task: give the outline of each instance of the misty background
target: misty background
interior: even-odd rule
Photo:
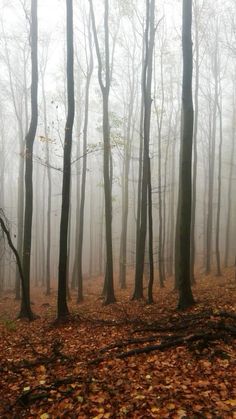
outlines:
[[[218,227],[222,267],[232,265],[235,257],[236,218],[235,179],[236,83],[236,6],[234,1],[194,0],[193,5],[193,39],[194,67],[193,78],[195,117],[195,146],[194,151],[196,183],[195,271],[207,273],[207,254],[210,259],[210,271],[216,272],[215,245]],[[52,280],[57,279],[62,178],[63,144],[67,106],[66,95],[66,62],[65,7],[63,0],[38,1],[39,117],[33,155],[34,167],[34,201],[32,242],[31,277],[34,284],[45,285],[46,270],[48,181],[48,166],[51,174],[51,247],[50,268]],[[166,276],[173,276],[175,229],[178,193],[178,174],[181,121],[181,90],[182,68],[181,33],[181,1],[171,0],[156,3],[156,31],[154,57],[150,149],[152,181],[155,277],[158,278],[158,267],[162,262]],[[111,89],[109,103],[112,156],[112,199],[114,272],[118,278],[120,262],[120,248],[122,217],[122,197],[125,179],[124,163],[126,146],[130,144],[129,192],[128,201],[127,270],[133,273],[135,258],[140,133],[140,116],[143,36],[145,23],[145,4],[141,1],[111,0],[109,18],[111,67]],[[19,235],[19,200],[24,196],[19,184],[25,157],[24,142],[30,119],[30,60],[29,25],[30,1],[0,1],[0,207],[4,209],[16,246]],[[85,204],[83,257],[84,278],[105,274],[105,236],[103,179],[102,100],[97,77],[97,59],[92,38],[94,66],[91,79],[88,122],[87,169]],[[89,51],[89,2],[74,0],[74,65],[76,112],[73,132],[70,224],[69,231],[69,282],[75,274],[81,177],[84,153],[82,144],[85,100],[85,90]],[[16,275],[15,260],[1,239],[1,289],[14,288]],[[94,2],[99,41],[103,53],[103,0]],[[217,212],[220,187],[220,219],[217,227]]]

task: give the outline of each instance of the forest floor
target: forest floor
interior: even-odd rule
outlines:
[[[127,291],[116,291],[118,303],[104,307],[99,296],[102,286],[102,278],[85,281],[85,300],[81,305],[76,304],[76,293],[72,294],[72,298],[69,304],[72,315],[69,323],[55,325],[56,309],[56,292],[47,298],[40,287],[32,290],[33,311],[41,317],[32,323],[16,319],[19,307],[12,294],[6,292],[0,300],[0,418],[7,418],[142,418],[203,418],[236,418],[236,284],[233,270],[227,269],[223,277],[199,276],[193,290],[197,305],[184,312],[177,312],[177,294],[173,289],[173,282],[168,279],[165,288],[159,289],[157,285],[154,292],[155,300],[154,305],[147,305],[145,301],[130,301],[132,276]]]

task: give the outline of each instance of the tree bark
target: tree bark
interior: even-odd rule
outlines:
[[[195,281],[194,271],[195,261],[195,233],[196,211],[196,199],[197,177],[197,171],[198,151],[197,147],[198,127],[198,105],[199,83],[199,24],[198,19],[199,19],[197,6],[195,4],[194,11],[195,33],[195,46],[196,51],[195,62],[195,82],[194,105],[194,112],[195,110],[194,118],[193,141],[193,166],[192,189],[192,203],[191,226],[191,249],[190,258],[191,280],[192,285]]]
[[[109,43],[109,32],[108,21],[109,5],[108,0],[105,0],[104,27],[105,37],[105,67],[104,71],[105,75],[105,82],[103,82],[102,74],[103,70],[100,49],[98,41],[93,5],[92,0],[89,0],[91,13],[93,32],[98,63],[98,78],[103,100],[103,141],[104,145],[103,160],[103,170],[104,186],[105,204],[106,250],[106,256],[107,260],[106,265],[106,294],[104,302],[106,304],[115,303],[115,301],[113,271],[113,260],[112,237],[112,203],[111,188],[110,157],[110,137],[109,114],[109,103],[110,81]]]
[[[90,26],[88,29],[89,42],[90,62],[88,63],[87,74],[85,92],[85,112],[84,116],[83,139],[83,163],[81,183],[81,199],[80,203],[79,226],[78,249],[78,257],[77,261],[78,265],[78,294],[77,301],[80,302],[83,300],[83,281],[82,258],[83,243],[84,229],[84,217],[85,195],[86,180],[87,168],[87,137],[88,127],[89,105],[89,93],[90,85],[93,69],[93,64],[92,43],[91,39]],[[94,222],[91,218],[90,223]]]
[[[232,123],[231,144],[230,164],[229,175],[228,185],[227,200],[227,211],[226,226],[225,247],[224,262],[224,266],[227,267],[229,262],[230,237],[231,216],[232,208],[232,184],[233,172],[234,164],[235,142],[235,134],[236,132],[235,127],[236,111],[235,96],[235,92],[234,90],[233,103],[233,110]]]
[[[207,224],[206,251],[206,274],[209,274],[211,272],[212,254],[212,237],[213,215],[213,203],[214,187],[215,165],[215,153],[216,131],[217,108],[218,96],[218,30],[216,30],[215,37],[216,41],[213,59],[213,65],[214,87],[214,98],[212,120],[212,130],[210,130],[209,159],[209,171],[208,194],[208,201]]]
[[[222,97],[219,104],[219,101],[218,104],[219,117],[220,125],[220,130],[219,151],[219,158],[218,179],[218,194],[217,207],[216,228],[216,256],[217,272],[217,276],[221,276],[222,274],[221,269],[220,248],[220,224],[221,202],[221,188],[222,166],[222,153],[223,137],[222,116]]]
[[[66,124],[65,129],[64,152],[63,165],[62,205],[61,211],[60,234],[59,265],[58,289],[57,314],[58,320],[66,318],[69,314],[67,303],[67,269],[68,257],[67,252],[68,248],[68,230],[69,216],[70,194],[71,166],[72,133],[73,129],[75,107],[74,98],[74,78],[73,69],[74,65],[73,48],[73,0],[67,0],[66,3],[67,23],[66,27],[67,35],[67,95],[68,107]]]
[[[193,112],[192,89],[192,40],[191,36],[192,14],[192,0],[183,0],[183,6],[182,37],[183,59],[183,73],[182,96],[182,133],[181,138],[180,161],[179,188],[179,200],[178,204],[179,208],[179,226],[178,230],[179,234],[178,246],[179,244],[178,259],[178,276],[177,280],[179,293],[178,309],[184,309],[193,305],[194,301],[191,289],[190,262],[190,247],[191,225],[192,173],[192,151],[193,129]]]
[[[151,108],[152,102],[151,95],[152,73],[153,54],[155,33],[154,25],[155,5],[155,0],[146,0],[146,19],[145,42],[145,53],[143,77],[142,81],[143,85],[144,110],[143,137],[143,142],[144,146],[143,153],[142,178],[141,203],[140,224],[140,230],[137,238],[138,242],[137,244],[135,274],[135,287],[133,297],[133,299],[139,299],[143,298],[143,275],[144,271],[145,249],[147,226],[147,215],[148,193],[148,181],[149,175],[148,171],[149,159],[150,122],[151,120]]]
[[[38,47],[37,43],[38,33],[37,10],[37,0],[31,0],[31,23],[30,28],[31,50],[31,66],[32,76],[31,87],[31,119],[29,129],[26,138],[25,185],[25,199],[24,222],[23,256],[23,273],[25,292],[25,298],[22,298],[21,303],[21,307],[19,317],[22,318],[26,317],[32,319],[34,316],[30,306],[30,272],[31,250],[32,228],[33,204],[33,183],[32,179],[33,173],[33,146],[36,133],[38,118]]]

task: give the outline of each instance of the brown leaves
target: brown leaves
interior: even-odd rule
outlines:
[[[224,340],[211,341],[203,347],[198,344],[176,346],[166,350],[137,355],[124,359],[116,359],[115,354],[123,350],[130,350],[135,347],[142,348],[145,344],[160,343],[164,337],[167,342],[173,334],[180,337],[186,333],[190,336],[204,328],[208,322],[213,323],[223,310],[233,312],[234,297],[231,288],[232,304],[228,293],[225,304],[220,284],[211,277],[211,282],[200,281],[194,290],[202,304],[183,314],[175,311],[176,297],[172,290],[172,284],[167,284],[164,290],[157,290],[156,299],[157,303],[147,307],[144,302],[129,302],[130,290],[121,292],[120,297],[124,302],[108,307],[102,307],[94,295],[79,307],[72,301],[72,308],[79,314],[74,322],[56,327],[51,325],[56,314],[49,308],[55,306],[55,294],[47,299],[49,306],[44,308],[45,296],[40,297],[37,289],[36,310],[42,318],[31,324],[16,321],[16,329],[10,330],[0,324],[3,338],[0,342],[0,368],[5,372],[1,374],[0,399],[4,401],[0,407],[0,417],[7,413],[11,417],[38,417],[42,419],[51,419],[59,414],[65,417],[94,418],[98,419],[111,418],[162,418],[183,419],[187,417],[203,417],[207,419],[218,417],[234,417],[236,410],[236,364],[235,345],[230,341]],[[90,359],[106,354],[106,358],[98,364],[89,364]],[[0,301],[1,311],[8,310],[9,301]],[[234,324],[235,320],[223,317],[222,321],[226,324]],[[96,295],[96,285],[93,280],[88,286]],[[154,325],[159,328],[159,332],[149,329]],[[12,368],[17,362],[21,368]],[[11,410],[7,410],[10,404]]]

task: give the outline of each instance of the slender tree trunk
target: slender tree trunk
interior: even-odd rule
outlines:
[[[46,161],[47,169],[46,167],[48,187],[47,202],[47,229],[46,252],[46,295],[50,295],[51,289],[50,280],[51,274],[50,270],[51,254],[51,204],[52,184],[50,164],[49,140],[48,133],[47,110],[46,96],[45,92],[44,77],[44,72],[41,73],[42,85],[43,111],[44,119],[44,130],[46,142]]]
[[[104,273],[104,265],[103,267],[104,261],[104,250],[103,252],[104,246],[104,198],[102,194],[101,199],[102,199],[102,203],[100,211],[100,223],[99,242],[99,275],[105,274]]]
[[[180,156],[179,198],[179,225],[178,229],[179,237],[178,243],[179,247],[178,256],[178,284],[179,296],[178,309],[184,309],[193,305],[194,301],[191,289],[190,256],[191,219],[192,179],[192,151],[193,129],[193,112],[192,89],[192,40],[191,36],[192,14],[192,0],[183,0],[182,44],[183,50],[183,73],[182,96],[182,130]]]
[[[167,271],[169,276],[173,275],[174,253],[174,239],[175,233],[174,235],[175,227],[175,178],[176,174],[175,165],[175,152],[176,138],[174,137],[172,146],[171,161],[171,180],[170,201],[170,220],[169,239],[169,243],[168,262],[168,266]]]
[[[40,165],[36,164],[35,173],[35,189],[37,192],[34,197],[34,203],[35,211],[34,221],[35,221],[33,230],[34,248],[33,257],[34,275],[33,273],[34,279],[34,286],[38,288],[39,282],[40,263],[42,263],[40,260],[40,233],[38,229],[39,223],[39,213],[40,209],[39,202],[41,202],[40,192],[39,187],[39,166]],[[41,224],[41,228],[42,230],[42,226]]]
[[[234,164],[235,142],[235,132],[236,134],[235,126],[236,116],[235,97],[235,93],[234,91],[233,104],[232,129],[231,140],[231,147],[229,177],[228,183],[227,204],[227,209],[226,228],[225,247],[224,262],[224,266],[227,267],[229,262],[230,237],[231,216],[232,208],[232,181]]]
[[[25,298],[22,298],[21,303],[21,307],[19,317],[22,318],[26,317],[31,320],[35,317],[31,309],[30,302],[30,272],[31,250],[32,221],[33,209],[33,184],[32,180],[33,174],[33,146],[36,133],[38,118],[38,102],[37,98],[38,94],[38,74],[37,39],[38,26],[37,25],[37,0],[31,0],[31,24],[30,28],[31,46],[31,62],[32,68],[31,97],[31,120],[29,129],[26,138],[26,150],[25,173],[25,200],[24,223],[23,257],[23,273],[25,292]]]
[[[213,73],[214,71],[214,99],[212,121],[212,134],[210,137],[209,169],[208,202],[207,225],[207,230],[206,261],[206,274],[209,274],[211,271],[212,249],[212,237],[213,215],[213,206],[214,186],[215,164],[215,153],[216,131],[217,108],[218,96],[218,40],[217,31],[216,35],[216,44],[214,54]]]
[[[164,287],[164,283],[165,275],[164,268],[163,239],[164,231],[163,208],[162,173],[162,150],[161,146],[162,136],[162,129],[164,108],[165,96],[164,92],[163,75],[163,51],[161,51],[161,58],[160,62],[161,72],[161,104],[160,115],[155,103],[155,107],[157,120],[158,134],[158,210],[159,220],[158,255],[158,261],[159,279],[160,287]]]
[[[192,203],[191,226],[191,249],[190,258],[191,280],[192,285],[195,281],[194,271],[195,259],[195,239],[196,205],[196,198],[197,176],[197,165],[198,157],[197,150],[198,122],[198,105],[199,83],[199,34],[198,17],[197,8],[195,5],[194,11],[195,11],[194,15],[195,27],[195,48],[196,52],[195,63],[195,83],[194,106],[195,113],[194,118],[193,145],[193,167],[192,190]]]
[[[220,131],[219,152],[219,158],[218,179],[218,194],[217,207],[216,228],[216,256],[217,272],[217,276],[221,276],[222,274],[221,270],[220,251],[220,223],[221,201],[221,187],[222,165],[222,151],[223,137],[222,116],[222,98],[220,104],[218,103],[219,118],[220,126]]]
[[[47,174],[46,171],[46,167],[44,167],[43,170],[43,187],[42,208],[42,227],[40,231],[41,235],[41,252],[42,256],[41,267],[41,276],[40,280],[42,288],[43,287],[45,287],[46,281],[46,244],[45,240],[46,232],[46,193],[47,187],[46,178]]]
[[[22,124],[20,124],[19,129],[19,158],[18,181],[18,187],[17,210],[17,229],[18,227],[17,236],[17,251],[22,263],[23,241],[23,231],[24,209],[24,170],[25,166],[24,155],[24,147],[25,149],[24,141],[24,137]],[[15,290],[15,296],[16,300],[20,300],[21,296],[21,292],[20,277],[19,270],[16,271]]]
[[[153,304],[153,292],[154,272],[153,249],[153,227],[152,206],[152,196],[151,175],[150,158],[149,156],[148,173],[148,207],[149,235],[149,263],[150,267],[149,272],[148,293],[148,298],[147,300],[149,304]]]
[[[131,126],[133,110],[134,102],[134,81],[132,78],[132,83],[130,91],[130,100],[128,112],[128,116],[127,131],[125,149],[124,163],[123,174],[122,178],[123,178],[122,204],[122,227],[120,249],[120,285],[122,289],[126,289],[126,277],[127,255],[127,230],[128,220],[129,198],[129,174],[130,170],[131,148]],[[131,75],[134,77],[134,74]]]
[[[91,176],[90,185],[90,219],[89,232],[90,238],[89,236],[90,241],[89,246],[89,276],[91,279],[93,272],[93,243],[94,245],[93,238],[93,215],[93,203],[94,195],[93,197],[94,192],[93,183],[93,179]]]
[[[149,146],[150,134],[151,108],[152,102],[151,95],[152,73],[153,53],[155,33],[154,24],[155,4],[155,0],[146,0],[146,20],[145,43],[145,53],[143,77],[142,81],[143,85],[144,111],[143,137],[144,145],[143,154],[142,177],[141,203],[140,222],[140,230],[137,239],[138,241],[136,255],[135,278],[135,287],[133,297],[133,299],[139,299],[143,298],[143,276],[144,270],[145,250],[147,226],[148,183]]]
[[[108,21],[109,5],[108,0],[105,0],[104,27],[105,37],[105,67],[104,71],[105,77],[105,83],[102,77],[103,69],[99,44],[97,34],[92,0],[89,0],[91,13],[92,23],[96,52],[98,61],[98,77],[103,99],[103,141],[104,145],[103,160],[103,170],[104,186],[105,204],[106,248],[106,256],[107,260],[106,265],[106,294],[104,303],[109,304],[115,302],[113,271],[113,259],[112,236],[112,202],[111,189],[110,158],[110,137],[109,114],[109,103],[110,81],[110,71],[109,48],[109,32]]]
[[[81,79],[80,75],[79,70],[77,70],[78,74],[77,86],[77,105],[78,109],[77,116],[77,124],[76,129],[77,133],[76,138],[77,136],[76,147],[76,156],[77,160],[76,165],[77,174],[76,179],[76,224],[75,228],[74,255],[74,259],[72,272],[71,289],[74,290],[78,284],[78,264],[77,257],[78,253],[79,231],[80,209],[80,205],[81,189],[80,180],[81,176],[80,171],[80,142],[81,136],[82,116],[81,101],[82,103],[81,92]]]
[[[93,70],[93,65],[92,44],[91,37],[90,28],[88,29],[89,35],[89,40],[90,60],[87,71],[87,75],[85,93],[85,113],[84,117],[83,138],[83,164],[81,184],[81,199],[80,203],[79,226],[78,251],[78,261],[77,259],[78,267],[78,296],[77,301],[79,302],[83,300],[83,282],[82,255],[83,247],[84,225],[84,217],[85,195],[86,185],[87,163],[87,137],[88,127],[89,105],[89,93],[91,78]],[[90,223],[92,223],[94,219],[90,218]]]
[[[67,0],[66,3],[67,23],[66,27],[67,33],[67,93],[68,107],[66,124],[65,129],[64,155],[63,164],[63,174],[62,197],[61,219],[60,228],[60,240],[59,263],[58,297],[57,307],[58,313],[58,320],[65,318],[69,313],[67,302],[67,262],[68,230],[70,197],[71,163],[72,133],[73,129],[75,105],[74,100],[74,84],[73,65],[74,61],[73,54],[73,0]]]

